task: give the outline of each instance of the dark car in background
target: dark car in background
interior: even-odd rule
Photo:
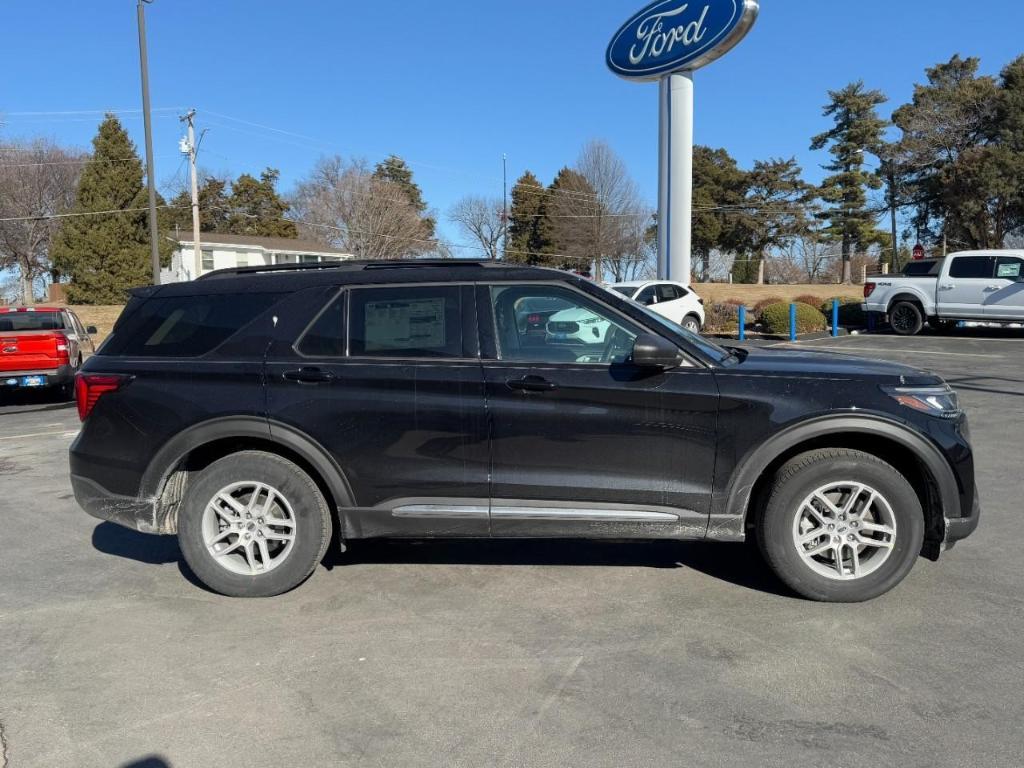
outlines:
[[[271,596],[290,590],[311,575],[336,531],[341,545],[367,538],[509,538],[742,541],[753,538],[775,573],[796,592],[811,599],[847,602],[875,598],[899,584],[922,554],[932,559],[974,530],[980,518],[967,421],[950,386],[933,374],[900,365],[811,352],[748,350],[718,346],[614,292],[562,271],[463,261],[361,263],[225,270],[188,283],[137,290],[100,353],[86,361],[77,386],[84,425],[70,451],[72,483],[79,503],[92,515],[152,534],[177,534],[185,560],[205,585],[230,596]],[[565,344],[530,318],[551,311],[598,317],[601,343]]]
[[[69,398],[73,391],[75,374],[95,351],[91,336],[97,332],[93,327],[85,328],[72,310],[56,307],[0,307],[0,389],[57,389]]]

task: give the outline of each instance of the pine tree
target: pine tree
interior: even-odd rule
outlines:
[[[82,171],[73,212],[78,215],[66,218],[54,241],[51,255],[55,268],[72,281],[65,287],[69,301],[82,304],[122,304],[131,288],[150,284],[152,279],[150,240],[147,209],[148,197],[143,182],[143,167],[134,145],[115,116],[109,114],[101,125],[93,143],[93,155]],[[160,236],[159,247],[163,266],[169,265],[173,245],[169,239]],[[125,211],[121,213],[98,213],[107,211]]]
[[[434,238],[436,230],[436,220],[428,214],[428,207],[423,197],[422,191],[413,179],[413,174],[407,163],[401,158],[395,155],[391,155],[375,167],[373,178],[394,184],[402,190],[422,219],[423,238],[430,241]]]
[[[516,263],[535,264],[546,263],[546,256],[551,250],[550,244],[542,230],[548,196],[548,191],[531,171],[526,171],[515,184],[511,193],[511,204],[509,218],[509,234],[504,256],[505,260]]]
[[[736,233],[740,212],[737,207],[743,204],[748,184],[747,175],[739,168],[735,159],[724,149],[714,149],[704,146],[696,146],[694,150],[693,179],[693,215],[692,248],[694,259],[693,269],[699,281],[705,282],[711,278],[711,260],[714,252],[734,252],[738,247]]]
[[[199,186],[200,232],[225,233],[229,232],[229,204],[228,181],[210,176],[202,180]],[[169,216],[172,226],[184,237],[192,232],[191,194],[187,191],[183,191],[172,200],[173,207]]]
[[[276,169],[268,168],[262,172],[259,180],[248,174],[243,174],[231,184],[231,192],[227,202],[229,211],[226,224],[228,233],[269,237],[297,238],[298,233],[295,223],[284,218],[289,210],[289,205],[276,192],[276,184],[280,174]]]
[[[835,160],[824,168],[834,174],[823,181],[818,194],[829,206],[821,215],[828,224],[827,231],[830,237],[842,243],[843,283],[852,283],[851,260],[854,250],[865,246],[876,236],[875,215],[868,206],[866,189],[880,189],[883,183],[877,175],[865,169],[866,154],[880,154],[884,145],[883,132],[888,124],[877,115],[877,107],[888,100],[881,91],[868,91],[861,80],[838,91],[829,91],[830,102],[824,109],[824,116],[834,118],[834,127],[812,139],[811,149],[816,151],[828,147]]]
[[[592,186],[582,174],[566,166],[559,172],[548,190],[545,207],[538,222],[538,234],[548,245],[548,249],[555,255],[547,260],[552,266],[575,271],[589,271],[598,253],[594,226],[598,211],[597,197]]]

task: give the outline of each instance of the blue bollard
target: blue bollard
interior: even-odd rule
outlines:
[[[832,337],[839,337],[839,318],[840,304],[839,300],[834,300],[832,310]]]
[[[745,306],[741,305],[738,309],[738,338],[741,342],[745,340],[746,309]]]
[[[790,341],[793,342],[797,341],[797,308],[796,304],[790,304]]]

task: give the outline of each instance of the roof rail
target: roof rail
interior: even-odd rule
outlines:
[[[304,263],[258,266],[227,268],[208,273],[196,279],[200,280],[247,275],[332,270],[374,270],[425,267],[451,267],[486,266],[495,262],[460,259],[408,259],[404,260],[350,260],[310,263]]]

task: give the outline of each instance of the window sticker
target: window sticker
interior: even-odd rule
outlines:
[[[998,277],[1006,279],[1016,279],[1021,277],[1022,262],[1016,262],[1014,263],[1000,264],[998,268]]]
[[[365,305],[365,352],[412,349],[435,349],[445,347],[445,316],[446,300],[442,297],[425,299],[370,302]]]

